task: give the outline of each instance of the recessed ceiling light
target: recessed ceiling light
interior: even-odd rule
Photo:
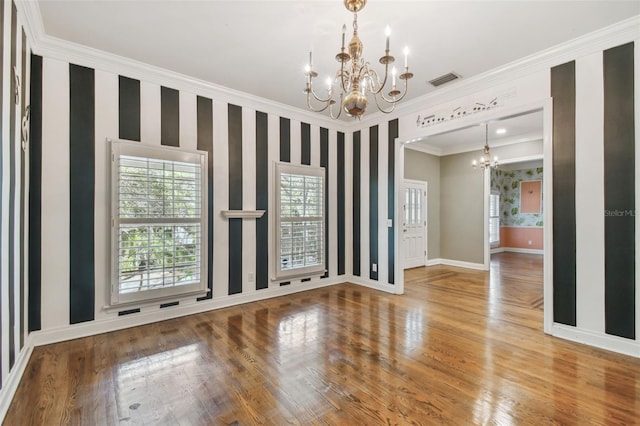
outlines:
[[[496,130],[496,134],[504,134],[508,131],[504,128],[500,128]]]

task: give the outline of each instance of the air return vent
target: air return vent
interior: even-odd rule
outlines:
[[[437,87],[455,80],[460,78],[462,77],[453,71],[451,72],[443,75],[429,81],[429,82],[432,86]]]

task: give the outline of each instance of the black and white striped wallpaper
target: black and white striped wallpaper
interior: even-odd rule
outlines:
[[[2,0],[0,4],[0,31],[2,42],[0,46],[0,69],[2,69],[2,78],[0,86],[0,137],[2,141],[0,152],[0,199],[1,203],[0,226],[0,367],[0,389],[4,388],[24,348],[27,335],[28,312],[26,307],[28,274],[27,237],[30,225],[27,214],[30,193],[28,193],[30,150],[27,132],[23,132],[23,118],[28,115],[29,105],[30,46],[22,22],[14,2]]]
[[[314,281],[339,282],[340,278],[351,272],[352,257],[350,240],[353,230],[354,202],[351,198],[354,182],[350,167],[353,161],[352,134],[292,117],[285,117],[233,103],[218,101],[204,95],[191,93],[128,77],[35,55],[31,59],[33,66],[33,141],[32,194],[41,194],[32,207],[30,216],[36,231],[31,238],[32,279],[29,298],[30,330],[41,330],[106,319],[116,315],[107,313],[110,264],[109,201],[109,138],[129,139],[145,144],[204,150],[209,153],[209,181],[208,185],[209,223],[208,283],[211,293],[200,301],[243,295],[288,285],[304,286],[310,278],[277,283],[270,279],[272,245],[273,164],[278,161],[324,167],[327,173],[326,198],[326,273]],[[397,134],[397,119],[392,125],[374,126],[366,132],[375,138],[379,131],[380,149],[358,153],[357,160],[367,164],[366,170],[377,170],[380,162],[380,192],[386,196],[394,184],[389,178],[387,152],[393,149],[393,139]],[[380,260],[385,280],[393,284],[393,260],[387,261],[387,247],[393,247],[385,231],[384,238],[367,239],[367,259],[358,258],[355,262],[369,262],[370,253],[378,244],[384,253]],[[228,210],[266,210],[265,216],[256,220],[223,219],[219,211]],[[377,193],[363,198],[367,205],[361,212],[368,212],[378,201]],[[358,176],[362,187],[370,187],[369,173]],[[119,314],[135,314],[141,310],[133,309]],[[377,227],[367,216],[366,226]],[[385,203],[381,216],[389,209]]]
[[[634,43],[629,43],[551,68],[551,95],[553,99],[553,306],[554,322],[628,339],[637,339],[636,323],[636,204],[635,171],[636,153],[634,79]]]
[[[395,180],[395,141],[399,134],[399,119],[393,119],[352,132],[353,143],[351,168],[353,179],[352,195],[353,201],[351,216],[353,221],[353,243],[350,248],[353,254],[352,273],[355,277],[360,277],[383,286],[395,284],[396,253],[395,255],[394,237],[397,227],[394,208]]]

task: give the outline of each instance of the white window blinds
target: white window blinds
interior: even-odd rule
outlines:
[[[114,179],[112,192],[114,208],[114,279],[112,291],[112,304],[178,294],[203,288],[206,267],[203,263],[203,250],[206,246],[204,229],[206,225],[206,203],[202,203],[206,156],[202,153],[186,153],[177,150],[139,145],[134,147],[128,144],[114,143]]]
[[[489,236],[490,244],[494,245],[499,244],[500,240],[500,195],[493,193],[490,195],[489,210]]]
[[[324,169],[301,166],[278,164],[276,168],[277,202],[279,214],[277,218],[277,233],[276,250],[277,256],[276,277],[294,276],[324,272],[325,267],[324,262]]]

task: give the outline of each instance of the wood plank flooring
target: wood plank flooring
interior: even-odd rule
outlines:
[[[542,262],[539,256],[504,253],[492,258],[491,273],[441,266],[406,271],[406,295],[395,296],[350,284],[340,285],[57,344],[35,348],[4,424],[11,425],[117,425],[167,424],[194,425],[307,424],[359,425],[450,424],[454,425],[637,424],[640,418],[640,360],[553,338],[542,333]]]

